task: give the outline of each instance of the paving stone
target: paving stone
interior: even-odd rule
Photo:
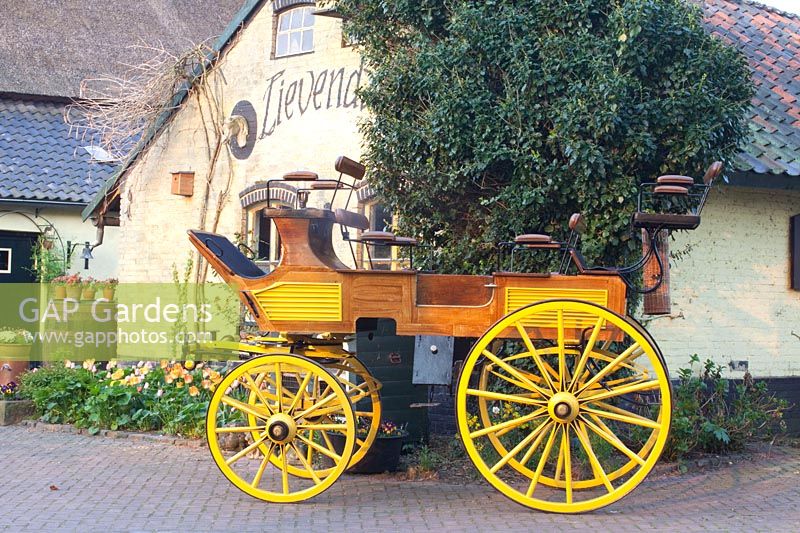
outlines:
[[[0,451],[2,455],[4,483],[0,483],[0,502],[4,502],[0,527],[15,531],[164,532],[181,531],[318,531],[338,528],[365,532],[408,531],[534,531],[538,529],[580,531],[794,531],[800,521],[800,450],[779,447],[771,454],[716,469],[692,472],[686,475],[666,474],[651,476],[625,499],[601,510],[577,516],[556,515],[532,511],[511,502],[481,481],[465,486],[436,481],[410,482],[371,476],[344,476],[330,489],[309,502],[283,505],[269,504],[246,496],[222,477],[207,450],[167,444],[162,440],[113,439],[52,431],[41,423],[38,427],[14,426],[0,428]]]

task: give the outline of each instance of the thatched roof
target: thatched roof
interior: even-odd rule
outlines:
[[[118,74],[127,69],[121,63],[137,64],[148,57],[148,50],[130,49],[131,45],[142,44],[152,46],[160,43],[166,50],[177,53],[189,49],[192,45],[219,36],[243,4],[245,0],[147,0],[135,2],[125,2],[110,0],[26,0],[5,5],[0,21],[0,93],[13,93],[69,97],[77,97],[81,81],[86,78]]]

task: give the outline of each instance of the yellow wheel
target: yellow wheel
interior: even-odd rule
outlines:
[[[357,431],[354,451],[347,468],[352,467],[363,458],[376,438],[381,419],[381,405],[379,393],[380,383],[375,380],[363,364],[354,357],[350,357],[325,364],[325,368],[332,373],[344,388],[355,410]],[[343,438],[342,431],[318,430],[312,428],[301,433],[309,440],[321,440],[332,444],[335,450],[340,448]],[[324,464],[326,460],[319,450],[312,447],[304,447],[306,461],[310,464],[317,463]],[[290,461],[288,473],[300,477],[309,477],[309,472],[301,466],[293,465]],[[325,415],[318,422],[330,424],[334,422],[333,417]],[[251,391],[250,403],[258,400]],[[323,468],[320,472],[327,475],[328,471]]]
[[[620,499],[641,482],[657,462],[668,435],[671,413],[671,393],[666,367],[654,341],[637,323],[592,303],[570,300],[550,300],[526,306],[503,317],[478,340],[465,361],[457,388],[456,407],[459,432],[469,456],[483,476],[502,493],[520,504],[545,511],[571,513],[596,509]]]
[[[317,363],[296,355],[280,354],[257,357],[241,364],[227,374],[211,397],[206,422],[206,430],[210,449],[215,462],[225,476],[237,487],[254,497],[271,502],[295,502],[310,498],[329,488],[348,466],[355,446],[356,435],[355,414],[346,391],[333,375]],[[329,438],[322,437],[327,433],[335,433],[341,436],[341,444],[337,449]],[[291,468],[302,468],[307,474],[302,477],[290,476]],[[230,435],[239,436],[244,445],[230,446]],[[316,451],[315,460],[306,460],[308,448]],[[320,432],[320,437],[307,438],[310,431]],[[250,402],[251,392],[258,401]],[[268,468],[272,462],[277,468]]]

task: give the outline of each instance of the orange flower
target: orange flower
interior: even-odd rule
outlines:
[[[124,371],[122,368],[118,368],[111,376],[112,381],[113,380],[117,380],[121,379],[124,375]]]
[[[183,378],[184,380],[187,384],[192,383],[193,379],[193,377],[191,374],[187,373],[183,375]]]
[[[207,379],[203,379],[205,380],[202,380],[201,385],[204,389],[208,390],[211,389],[212,385],[212,384],[211,380]]]
[[[170,375],[174,378],[176,379],[181,377],[183,373],[183,370],[179,364],[175,365],[174,365],[170,371]]]
[[[168,364],[168,360],[164,359],[163,359],[161,360],[160,361],[160,366],[162,369],[166,369],[169,363]]]
[[[183,381],[178,381],[175,383],[176,387],[177,388],[183,388],[184,384]]]
[[[199,395],[200,391],[199,390],[196,386],[192,386],[190,387],[189,388],[189,392],[190,396],[195,396]]]
[[[164,379],[164,381],[168,384],[169,384],[173,383],[174,379],[170,374],[167,374]]]

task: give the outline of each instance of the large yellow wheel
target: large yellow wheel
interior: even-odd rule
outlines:
[[[459,432],[468,454],[482,475],[503,494],[528,507],[554,512],[573,513],[596,509],[618,500],[639,484],[654,466],[664,446],[670,426],[671,404],[670,384],[663,359],[651,337],[637,323],[597,305],[573,300],[551,300],[524,307],[503,317],[478,340],[465,361],[458,383],[456,405]]]
[[[215,462],[225,476],[241,490],[257,498],[272,502],[295,502],[310,498],[329,488],[348,466],[355,446],[356,435],[355,414],[345,389],[331,373],[315,362],[297,355],[282,354],[257,357],[239,365],[225,376],[212,396],[206,420],[208,443]],[[236,447],[227,445],[229,435],[240,435],[247,445]],[[335,433],[341,436],[341,445],[336,447],[329,438],[322,437],[327,433]],[[292,468],[302,468],[307,476],[300,477],[290,476]],[[316,450],[316,459],[310,462],[306,459],[308,449]],[[311,430],[319,432],[319,437],[307,438]],[[251,393],[255,394],[257,401],[250,403]],[[272,462],[277,468],[268,468]]]

